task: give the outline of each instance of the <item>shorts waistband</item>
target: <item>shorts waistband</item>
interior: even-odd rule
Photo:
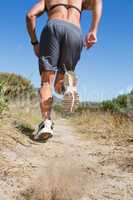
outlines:
[[[60,26],[61,24],[64,25],[70,26],[76,29],[77,29],[77,31],[81,32],[81,28],[72,23],[68,21],[57,19],[50,19],[49,18],[48,23],[54,23],[58,24],[58,22]]]

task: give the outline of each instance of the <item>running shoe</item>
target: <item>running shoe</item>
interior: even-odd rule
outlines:
[[[53,133],[53,124],[51,120],[46,119],[46,120],[41,122],[38,126],[38,129],[35,133],[33,137],[34,140],[46,140],[52,137]]]
[[[77,82],[77,78],[74,72],[72,71],[66,71],[64,77],[64,81],[63,85],[64,91],[63,106],[64,109],[63,109],[65,113],[73,113],[75,111],[79,104],[79,96],[77,92],[77,86],[76,88]]]

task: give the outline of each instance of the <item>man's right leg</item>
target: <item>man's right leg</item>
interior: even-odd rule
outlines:
[[[47,133],[52,133],[52,128],[51,112],[53,99],[52,96],[52,83],[54,76],[55,72],[57,69],[57,65],[59,56],[59,52],[60,48],[59,47],[59,43],[56,37],[56,34],[53,33],[55,24],[54,21],[50,20],[43,30],[41,35],[40,42],[40,49],[39,66],[39,70],[41,77],[41,86],[39,94],[40,98],[40,107],[43,121],[39,124],[38,129],[38,130],[36,133],[34,138],[37,140],[38,139],[45,139],[45,136],[47,136]]]
[[[41,87],[39,92],[40,100],[40,107],[43,121],[39,124],[38,129],[35,134],[34,137],[35,140],[45,140],[52,136],[53,132],[53,129],[51,117],[51,113],[53,100],[52,93],[52,84],[55,74],[53,71],[43,71],[41,74]]]
[[[45,121],[47,119],[51,120],[51,112],[53,99],[52,94],[52,84],[55,74],[54,72],[50,71],[44,71],[43,73],[42,71],[41,78],[41,87],[39,92],[40,96],[40,107],[42,115],[43,120]]]

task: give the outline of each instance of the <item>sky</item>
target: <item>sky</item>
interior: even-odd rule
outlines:
[[[133,24],[132,26],[133,18],[133,0],[103,0],[103,14],[98,33],[98,43],[89,50],[83,50],[80,60],[76,68],[76,72],[78,77],[78,90],[82,101],[101,101],[107,99],[111,99],[122,93],[126,93],[133,88]],[[34,55],[26,29],[25,16],[27,12],[37,1],[33,0],[15,0],[11,1],[1,1],[0,22],[0,72],[11,72],[20,74],[31,80],[35,87],[40,87],[40,78],[38,68],[38,60]],[[82,13],[81,22],[83,36],[84,38],[89,29],[91,21],[91,13],[86,11]],[[47,15],[45,14],[37,19],[37,36],[40,37],[41,32],[47,21]]]

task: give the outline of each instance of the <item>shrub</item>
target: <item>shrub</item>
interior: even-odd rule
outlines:
[[[117,103],[110,100],[106,101],[103,101],[101,105],[101,108],[105,111],[109,111],[114,112],[115,110],[115,112],[119,110],[119,108],[117,104],[115,104]]]
[[[117,98],[112,101],[113,103],[118,105],[119,108],[123,108],[127,106],[127,95],[119,95]]]
[[[102,102],[100,107],[105,111],[117,112],[122,113],[129,114],[127,113],[131,112],[132,109],[133,111],[133,93],[131,92],[132,93],[121,95],[120,95],[116,98],[112,99],[114,100],[110,100],[104,101]]]
[[[5,82],[0,80],[0,114],[2,114],[2,113],[7,107],[7,98],[5,96],[6,85]]]
[[[4,93],[7,98],[9,99],[13,99],[17,97],[29,95],[30,98],[37,96],[36,95],[35,89],[34,88],[30,81],[23,77],[22,76],[11,73],[12,74],[8,73],[0,73],[0,78],[1,82],[6,82],[6,89]]]
[[[54,104],[53,107],[54,111],[58,113],[62,113],[63,112],[63,108],[61,104]]]

